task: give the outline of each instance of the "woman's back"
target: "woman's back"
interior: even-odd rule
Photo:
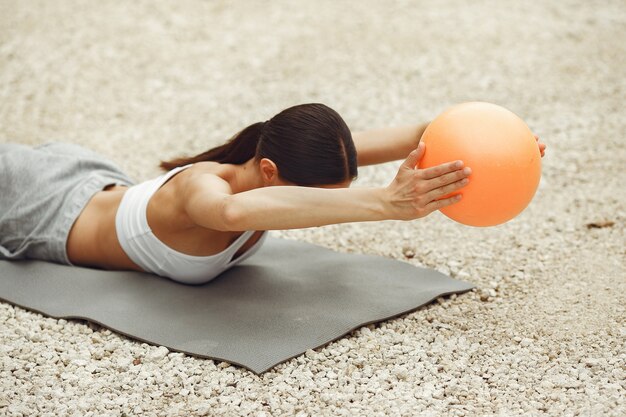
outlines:
[[[138,213],[139,206],[135,205],[130,212],[118,213],[121,205],[130,187],[116,186],[96,193],[81,213],[70,232],[67,243],[68,257],[73,264],[111,269],[122,269],[145,270],[131,259],[120,243],[119,228],[116,228],[116,216],[139,218],[144,214],[153,239],[159,242],[140,242],[148,252],[151,244],[166,246],[166,251],[176,258],[189,259],[196,264],[203,259],[194,259],[212,256],[221,253],[240,237],[244,238],[241,232],[224,233],[195,225],[186,213],[182,196],[184,187],[191,176],[200,172],[204,174],[211,173],[222,178],[228,178],[228,166],[210,162],[201,162],[184,169],[176,169],[148,198],[144,213]],[[236,259],[253,247],[262,236],[264,232],[255,233],[228,258]],[[167,175],[133,186],[139,189]],[[191,270],[188,265],[184,268],[179,268],[181,273]],[[215,263],[216,259],[205,259],[205,264]],[[165,248],[156,246],[154,253]],[[122,241],[129,236],[121,236]],[[138,257],[132,256],[143,264]],[[228,182],[224,180],[226,187]]]

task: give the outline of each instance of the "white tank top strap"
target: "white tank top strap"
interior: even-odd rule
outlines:
[[[145,193],[140,200],[139,205],[138,219],[144,232],[145,233],[152,232],[147,220],[147,208],[149,201],[153,194],[167,182],[168,180],[181,171],[193,165],[188,163],[188,165],[177,167],[154,179],[149,182],[149,186],[145,188]]]
[[[158,181],[154,182],[156,183],[156,189],[160,188],[164,183],[179,172],[192,166],[194,165],[192,164],[188,164],[186,165],[174,168],[166,173],[158,177]]]

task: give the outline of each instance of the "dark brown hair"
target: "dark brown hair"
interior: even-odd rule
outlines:
[[[167,171],[176,167],[203,161],[213,161],[221,163],[242,164],[253,158],[259,161],[263,158],[268,158],[276,164],[280,178],[301,186],[328,185],[356,179],[357,175],[357,156],[351,133],[347,125],[337,112],[323,104],[317,103],[310,103],[293,106],[282,111],[267,121],[252,124],[236,134],[227,143],[192,157],[183,157],[161,162],[160,167]]]

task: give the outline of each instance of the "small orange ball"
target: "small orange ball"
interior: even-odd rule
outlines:
[[[462,194],[462,200],[439,210],[444,214],[459,223],[472,226],[494,226],[511,220],[526,208],[536,192],[541,177],[541,156],[535,137],[525,122],[512,112],[498,105],[482,102],[469,102],[452,106],[434,119],[425,130],[421,139],[426,145],[425,153],[417,168],[422,169],[457,160],[462,160],[464,165],[472,169],[469,179],[469,184],[457,191],[440,198],[445,198],[458,193]]]

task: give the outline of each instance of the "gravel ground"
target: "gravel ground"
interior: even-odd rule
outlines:
[[[141,181],[158,174],[157,161],[184,152],[195,153],[216,145],[249,123],[267,119],[287,106],[307,102],[323,102],[340,112],[353,130],[428,121],[451,104],[478,99],[500,104],[519,114],[548,146],[541,185],[531,206],[516,219],[502,226],[482,229],[460,226],[438,213],[417,221],[348,224],[282,232],[282,236],[312,242],[345,252],[377,254],[427,266],[477,284],[478,290],[445,298],[395,320],[358,329],[349,336],[280,365],[260,377],[226,363],[200,359],[134,341],[79,320],[55,320],[0,302],[0,415],[8,415],[366,415],[625,415],[626,257],[624,172],[626,132],[624,72],[626,52],[626,3],[618,1],[578,1],[544,2],[500,1],[347,2],[229,1],[0,1],[0,140],[34,144],[55,140],[80,143],[115,159],[132,176]],[[385,186],[393,177],[397,162],[361,169],[356,186]]]

